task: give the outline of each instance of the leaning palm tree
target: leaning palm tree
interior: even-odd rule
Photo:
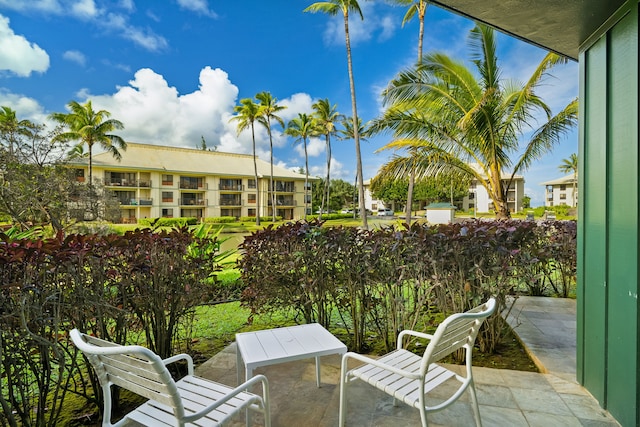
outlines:
[[[422,176],[433,175],[443,171],[460,170],[471,176],[484,186],[493,201],[497,219],[510,218],[507,195],[515,175],[524,171],[534,162],[550,151],[577,122],[577,98],[555,116],[536,92],[543,78],[553,66],[567,61],[555,54],[547,54],[526,83],[502,80],[497,58],[494,31],[485,25],[477,25],[470,33],[470,44],[473,62],[477,68],[476,75],[460,61],[456,61],[441,53],[433,53],[423,57],[423,62],[400,74],[383,93],[388,110],[373,124],[376,130],[391,130],[396,138],[384,148],[416,148],[420,153],[420,161],[417,172]],[[519,142],[532,127],[533,132],[523,148]],[[540,114],[546,118],[543,124],[535,129]]]
[[[89,170],[89,185],[91,188],[92,182],[92,152],[94,144],[98,144],[104,149],[109,152],[119,161],[122,157],[120,150],[126,150],[127,145],[123,138],[110,132],[123,129],[124,125],[118,120],[108,118],[111,114],[105,110],[93,111],[91,100],[82,105],[76,101],[72,101],[68,103],[69,113],[53,113],[49,116],[54,120],[66,126],[69,130],[56,136],[53,140],[63,142],[79,140],[81,146],[86,145],[88,150]]]
[[[326,136],[325,137],[327,160],[327,175],[325,183],[325,190],[322,199],[320,213],[320,219],[324,211],[325,203],[329,205],[330,187],[331,146],[331,135],[333,135],[337,132],[336,125],[342,116],[337,111],[337,105],[331,105],[328,99],[322,99],[311,105],[314,111],[313,116],[316,126],[315,133]]]
[[[576,154],[572,153],[568,159],[562,159],[562,164],[557,168],[563,173],[573,173],[573,190],[572,207],[576,208],[577,194],[577,185],[578,163],[578,158]]]
[[[284,129],[284,121],[276,113],[287,108],[277,104],[277,99],[273,97],[269,92],[261,92],[256,95],[256,98],[260,103],[262,114],[257,117],[257,121],[265,127],[269,136],[270,148],[270,189],[272,209],[272,219],[274,223],[276,220],[276,191],[273,180],[273,149],[272,126],[272,120],[276,120]]]
[[[424,0],[393,0],[393,3],[403,6],[409,6],[402,22],[402,27],[416,16],[418,16],[419,22],[418,47],[418,59],[417,63],[420,64],[423,54],[424,24],[426,12],[428,5],[428,1]],[[413,203],[413,193],[415,182],[415,169],[412,168],[408,170],[409,176],[407,196],[407,204],[405,209],[406,221],[409,226],[411,223],[411,219]],[[411,149],[409,154],[413,153]]]
[[[260,225],[260,205],[259,188],[256,151],[255,132],[255,123],[262,114],[262,108],[250,98],[245,98],[240,100],[240,105],[234,106],[234,111],[238,114],[230,119],[230,121],[237,121],[237,131],[238,135],[250,127],[252,136],[253,150],[254,174],[256,189],[256,225]]]
[[[342,11],[344,22],[345,39],[352,106],[352,113],[353,127],[355,131],[354,140],[356,151],[357,175],[361,215],[363,228],[368,229],[366,210],[365,208],[363,176],[360,143],[360,139],[358,131],[358,119],[355,86],[353,72],[351,49],[349,30],[349,12],[356,12],[363,20],[363,15],[357,0],[331,0],[313,3],[303,11],[307,12],[323,12],[333,17]]]
[[[285,131],[287,135],[297,138],[294,142],[302,142],[304,147],[305,159],[305,192],[304,199],[305,207],[304,218],[306,221],[308,206],[308,180],[309,172],[308,161],[307,142],[310,136],[316,136],[316,124],[311,116],[304,113],[299,113],[297,118],[290,120]]]

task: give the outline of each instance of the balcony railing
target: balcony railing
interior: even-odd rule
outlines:
[[[295,199],[291,198],[277,198],[276,201],[276,206],[297,206],[297,202]],[[268,205],[270,206],[272,205],[272,201],[270,198],[268,201]]]
[[[206,183],[198,183],[185,181],[181,181],[179,185],[180,190],[181,189],[200,190],[204,190],[208,189]]]
[[[275,191],[278,192],[294,192],[297,190],[296,189],[295,185],[291,184],[284,184],[286,185],[278,184],[274,184]]]
[[[242,204],[242,199],[239,198],[235,199],[231,199],[221,198],[219,202],[220,206],[241,206]]]
[[[185,198],[181,198],[180,203],[181,205],[190,206],[205,206],[207,203],[206,199],[201,199]]]
[[[126,198],[120,197],[118,199],[121,205],[134,206],[152,206],[153,204],[153,199],[139,198]]]
[[[241,184],[219,184],[219,190],[226,191],[243,191],[245,187]]]

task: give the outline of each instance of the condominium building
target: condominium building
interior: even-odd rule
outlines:
[[[275,208],[269,190],[270,182],[270,163],[257,159],[258,182],[256,182],[254,172],[254,159],[252,155],[238,154],[135,143],[128,143],[119,162],[108,151],[95,155],[92,160],[92,178],[95,183],[101,183],[114,194],[120,205],[122,223],[134,223],[140,218],[175,217],[193,217],[198,218],[228,216],[238,217],[255,217],[259,205],[260,216],[271,216],[274,208],[277,215],[289,221],[304,218],[305,202],[305,175],[273,165]],[[88,175],[88,159],[83,159],[71,165],[77,169],[76,178],[83,182]],[[307,213],[311,211],[311,181],[309,181],[306,201]]]
[[[578,202],[577,175],[571,174],[560,178],[542,183],[545,187],[545,206],[551,207],[554,206],[566,205],[572,207],[576,207]]]

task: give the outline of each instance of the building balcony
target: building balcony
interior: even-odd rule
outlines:
[[[181,198],[180,201],[180,205],[187,206],[203,206],[207,205],[207,203],[206,199],[185,198]]]
[[[242,204],[242,199],[238,198],[221,198],[219,201],[219,205],[222,206],[241,206]]]
[[[131,206],[152,206],[153,204],[153,199],[141,198],[118,198],[120,205]]]
[[[240,192],[244,190],[244,186],[241,184],[219,184],[218,189],[221,191],[225,191]]]
[[[297,206],[297,202],[295,199],[291,198],[282,198],[278,197],[276,200],[276,206]],[[268,201],[268,206],[272,206],[272,201],[270,198]]]

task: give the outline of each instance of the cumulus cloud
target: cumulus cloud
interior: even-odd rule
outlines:
[[[333,157],[332,156],[330,166],[330,180],[337,179],[349,179],[350,172],[345,169],[344,165]],[[317,177],[326,178],[326,164],[320,166],[310,166],[309,175]]]
[[[78,51],[74,50],[70,50],[63,53],[63,58],[66,60],[77,63],[78,65],[85,66],[86,62],[86,58],[84,54]]]
[[[15,34],[11,28],[9,19],[0,14],[0,70],[6,70],[21,77],[29,77],[32,72],[45,72],[49,67],[49,57],[47,53],[36,44],[28,41],[25,37]]]
[[[93,0],[79,0],[70,5],[70,10],[72,15],[80,19],[87,20],[93,19],[99,15],[99,12]]]
[[[209,6],[207,0],[177,0],[177,2],[181,8],[200,14],[206,16],[213,18],[217,18],[217,14],[213,10],[209,9]]]
[[[36,99],[13,93],[5,89],[0,89],[0,105],[9,107],[16,112],[16,116],[21,120],[29,120],[35,123],[49,123],[48,117],[43,108]]]
[[[309,94],[303,93],[297,93],[289,97],[278,102],[278,104],[286,107],[286,109],[281,111],[279,115],[286,123],[292,119],[298,117],[298,114],[304,113],[309,114],[313,111],[312,106],[315,101],[311,97]]]

